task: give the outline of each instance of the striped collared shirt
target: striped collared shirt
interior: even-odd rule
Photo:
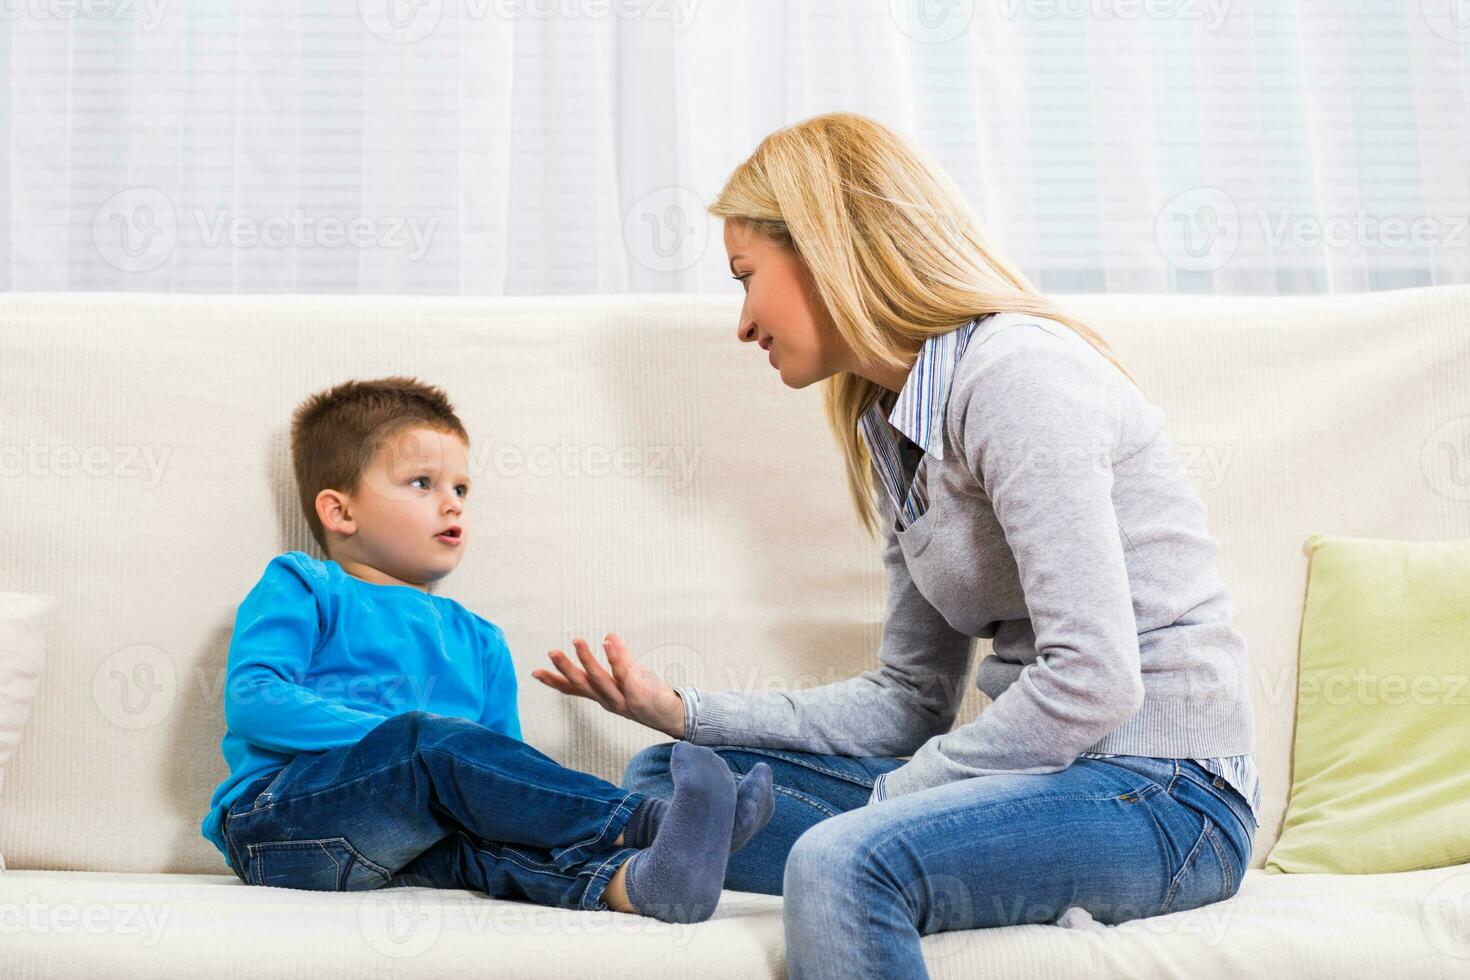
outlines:
[[[859,420],[858,429],[866,444],[876,472],[894,508],[897,527],[904,530],[923,514],[928,505],[921,459],[929,455],[943,460],[943,429],[946,405],[955,369],[981,319],[976,318],[951,331],[929,337],[921,347],[905,384],[894,399],[880,398],[873,403]],[[1229,783],[1247,803],[1257,824],[1260,793],[1258,774],[1252,754],[1194,759],[1200,766]],[[1084,758],[1108,758],[1106,753],[1081,753]],[[874,798],[883,799],[881,776]]]

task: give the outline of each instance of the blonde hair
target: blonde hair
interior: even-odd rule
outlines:
[[[852,113],[822,114],[770,133],[731,175],[708,212],[726,220],[739,221],[798,254],[840,334],[860,363],[907,369],[925,339],[992,312],[1015,312],[1048,318],[1073,329],[1133,381],[1101,336],[1042,296],[989,239],[959,188],[922,149],[874,120]],[[878,384],[844,371],[826,380],[826,415],[844,455],[849,488],[860,522],[872,534],[877,528],[876,488],[866,447],[858,433],[858,420],[882,391]]]

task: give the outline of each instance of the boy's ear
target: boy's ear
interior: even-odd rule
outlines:
[[[349,536],[356,531],[356,523],[349,510],[349,501],[346,495],[332,489],[323,489],[314,500],[316,512],[324,531]]]

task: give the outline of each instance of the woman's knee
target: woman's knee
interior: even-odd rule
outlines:
[[[670,742],[650,746],[636,753],[626,765],[621,784],[623,789],[647,792],[672,785],[671,764],[671,754],[674,743]]]
[[[917,925],[928,922],[938,910],[968,909],[971,899],[959,878],[927,868],[917,848],[905,842],[904,828],[886,820],[876,819],[870,811],[857,810],[833,816],[807,829],[795,842],[788,857],[783,880],[783,896],[798,909],[808,902],[821,907],[841,900],[856,909],[883,905],[899,910],[904,918]]]
[[[789,852],[783,876],[783,893],[788,900],[806,895],[831,896],[831,887],[837,883],[851,884],[871,866],[872,849],[862,834],[856,833],[851,821],[843,820],[844,814],[826,819],[808,828],[800,834]]]

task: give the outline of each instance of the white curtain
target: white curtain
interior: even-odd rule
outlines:
[[[773,128],[839,108],[870,114],[920,141],[959,182],[1001,245],[1045,291],[1322,292],[1470,281],[1470,0],[392,0],[0,0],[0,289],[491,294],[732,290],[717,223],[703,212],[729,172]]]

